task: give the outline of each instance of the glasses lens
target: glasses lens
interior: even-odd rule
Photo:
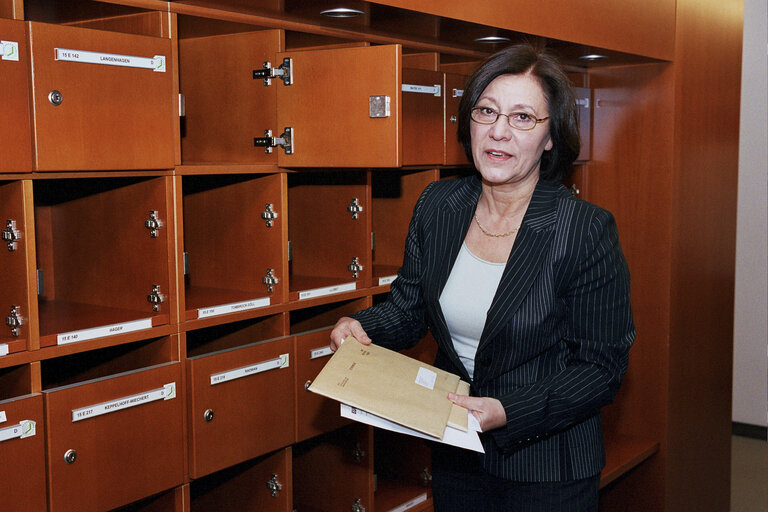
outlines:
[[[492,109],[485,107],[477,107],[471,110],[471,115],[472,119],[477,122],[483,124],[491,124],[495,122],[498,117],[498,113]]]
[[[510,125],[517,129],[522,130],[530,130],[534,128],[536,124],[536,119],[532,116],[524,112],[514,112],[508,116],[509,118]]]

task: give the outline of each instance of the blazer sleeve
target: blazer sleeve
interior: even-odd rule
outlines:
[[[628,353],[635,337],[630,301],[630,281],[628,268],[619,244],[615,220],[609,212],[595,208],[597,214],[574,230],[581,246],[578,261],[564,291],[558,294],[565,303],[565,329],[566,361],[562,370],[551,374],[533,384],[514,389],[498,397],[505,409],[507,420],[506,426],[490,432],[502,450],[508,452],[518,449],[523,445],[559,432],[598,413],[600,408],[613,401],[628,364]]]
[[[386,301],[356,313],[351,316],[361,322],[363,328],[374,343],[395,350],[402,350],[413,346],[427,334],[426,309],[422,291],[423,260],[422,243],[425,219],[428,215],[428,201],[430,193],[437,182],[433,182],[425,188],[415,205],[405,244],[403,263],[390,287],[390,292]]]

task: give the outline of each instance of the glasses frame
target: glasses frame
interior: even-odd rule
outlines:
[[[548,120],[550,116],[539,118],[532,114],[526,112],[518,111],[512,112],[508,114],[500,113],[489,107],[473,107],[470,112],[470,117],[472,121],[482,125],[492,125],[496,123],[501,115],[507,117],[507,124],[512,128],[521,131],[530,131],[536,128],[539,124]],[[512,123],[511,116],[522,112],[534,120],[534,124],[529,128],[521,128],[513,125]],[[490,122],[485,122],[479,121],[474,118],[474,113],[483,109],[493,110],[496,114],[496,118]]]

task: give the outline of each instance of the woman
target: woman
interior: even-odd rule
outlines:
[[[560,182],[569,171],[579,149],[575,100],[566,76],[553,56],[527,44],[507,48],[486,60],[468,82],[459,109],[459,139],[478,172],[474,177],[432,183],[424,190],[415,207],[406,242],[404,261],[387,301],[338,321],[330,336],[333,350],[349,335],[397,350],[416,344],[430,328],[439,346],[435,366],[457,374],[471,383],[471,396],[448,395],[450,400],[473,411],[483,430],[484,455],[440,445],[433,448],[433,492],[436,511],[597,510],[599,477],[605,458],[599,409],[613,400],[628,363],[628,352],[635,335],[629,299],[629,276],[611,213],[573,197]]]

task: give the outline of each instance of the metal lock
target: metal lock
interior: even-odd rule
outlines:
[[[356,463],[360,463],[363,459],[365,456],[365,452],[361,447],[359,442],[355,442],[355,446],[352,450],[352,456],[354,460]]]
[[[348,264],[348,269],[351,273],[352,271],[353,278],[357,279],[359,275],[359,271],[360,273],[363,269],[363,267],[359,262],[359,258],[357,257],[353,257],[352,262],[349,266]]]
[[[214,418],[214,411],[211,409],[207,409],[204,413],[204,420],[207,422],[211,422]]]
[[[426,487],[429,486],[432,480],[432,476],[430,472],[429,473],[429,468],[425,467],[420,473],[420,475],[419,475],[422,485]]]
[[[157,312],[160,308],[160,304],[165,301],[164,295],[160,293],[159,289],[159,285],[152,285],[152,291],[147,297],[148,302],[153,305],[153,311]]]
[[[274,205],[271,203],[267,203],[265,207],[265,211],[261,212],[261,217],[266,221],[266,225],[268,228],[273,227],[274,220],[278,218],[278,213],[274,211]]]
[[[569,188],[570,193],[575,197],[577,197],[580,195],[580,191],[574,182]]]
[[[385,118],[390,117],[391,113],[390,106],[391,101],[389,96],[369,96],[369,118]]]
[[[63,101],[63,96],[61,92],[57,90],[53,90],[49,92],[48,98],[49,102],[54,106],[59,106]]]
[[[273,473],[270,479],[267,483],[267,487],[271,493],[271,497],[276,497],[278,492],[282,489],[282,485],[277,479],[277,475]]]
[[[306,392],[309,392],[309,387],[311,386],[312,382],[311,380],[307,380],[304,385],[304,388]]]
[[[365,508],[362,504],[360,498],[357,498],[351,507],[352,512],[365,512]]]
[[[10,313],[6,318],[6,324],[11,328],[11,332],[14,337],[18,337],[20,333],[20,327],[24,324],[23,319],[19,311],[20,306],[11,306]]]
[[[274,286],[279,283],[279,279],[274,275],[274,269],[268,268],[266,276],[261,280],[267,287],[267,291],[271,294],[274,290]]]
[[[352,214],[352,218],[356,220],[359,218],[359,213],[363,211],[363,207],[360,204],[358,198],[353,198],[351,204],[347,206],[347,210]]]
[[[150,210],[149,214],[149,218],[145,222],[145,227],[150,230],[150,234],[152,238],[157,238],[159,228],[163,226],[163,222],[159,219],[158,214],[159,212],[155,210]]]
[[[16,228],[16,221],[7,218],[6,224],[6,228],[2,232],[2,240],[6,242],[8,247],[8,251],[16,251],[16,243],[20,238],[20,232]]]
[[[64,457],[64,461],[68,464],[72,464],[76,461],[77,457],[77,453],[74,449],[70,449],[65,452]]]
[[[455,115],[451,115],[449,119],[450,123],[452,124],[456,124],[457,122],[457,116]]]

